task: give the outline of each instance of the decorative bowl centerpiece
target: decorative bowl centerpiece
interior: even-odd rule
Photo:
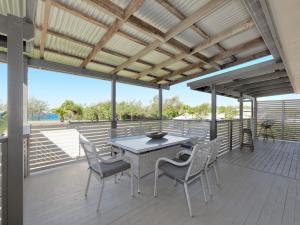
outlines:
[[[169,133],[165,132],[160,132],[156,131],[154,132],[146,132],[145,135],[150,138],[154,139],[158,139],[162,138]]]

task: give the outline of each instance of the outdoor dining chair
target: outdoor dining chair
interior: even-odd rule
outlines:
[[[204,142],[207,136],[208,130],[203,128],[189,128],[184,134],[184,136],[190,137],[191,139],[190,141],[181,145],[181,147],[186,148],[192,150],[194,145],[201,142]],[[185,155],[182,156],[185,157]],[[188,158],[184,159],[187,160],[187,159]]]
[[[217,160],[217,156],[219,152],[223,141],[223,137],[217,137],[217,138],[209,142],[209,144],[204,144],[202,145],[202,149],[203,151],[207,151],[209,159],[205,167],[205,176],[207,184],[209,195],[212,196],[212,193],[209,179],[208,172],[211,168],[213,169],[216,179],[217,186],[218,185],[220,185],[220,181],[218,173],[216,164]],[[181,151],[177,154],[177,158],[182,161],[186,161],[190,158],[191,154],[191,152],[189,151]]]
[[[188,185],[200,178],[202,186],[205,203],[207,200],[205,190],[205,186],[204,182],[203,175],[205,171],[205,167],[208,159],[208,155],[207,151],[202,151],[201,144],[196,144],[193,148],[191,155],[188,160],[184,162],[177,159],[171,159],[163,157],[158,159],[156,163],[155,170],[154,192],[154,196],[157,197],[157,186],[159,171],[171,178],[181,183],[183,183],[187,202],[190,216],[193,216],[188,187]]]
[[[116,158],[104,159],[100,157],[97,153],[95,145],[86,139],[84,136],[80,135],[79,137],[80,141],[80,144],[84,150],[88,162],[89,168],[89,174],[86,188],[85,193],[86,198],[87,196],[91,178],[92,175],[94,175],[96,179],[100,181],[101,185],[100,189],[100,193],[97,206],[97,213],[99,210],[103,193],[105,180],[107,178],[129,169],[131,170],[131,196],[135,195],[134,194],[133,185],[133,166],[132,162],[128,159],[120,155]]]

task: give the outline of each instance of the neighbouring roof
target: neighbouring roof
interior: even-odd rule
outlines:
[[[215,76],[209,77],[204,77],[196,81],[186,84],[193,90],[201,91],[210,93],[214,85],[217,94],[229,97],[238,98],[242,96],[250,98],[284,94],[293,93],[293,89],[284,67],[283,63],[277,63],[273,60],[257,64],[237,70],[224,73]]]
[[[241,0],[154,0],[115,0],[109,1],[87,0],[37,0],[34,15],[34,24],[35,28],[34,47],[27,53],[29,57],[87,69],[126,77],[135,80],[141,80],[151,83],[172,85],[198,76],[204,73],[214,71],[256,58],[270,54],[256,26],[246,8]],[[24,16],[26,9],[26,0],[1,0],[0,5],[0,15],[13,14],[17,16]],[[5,52],[5,47],[0,49]],[[27,3],[35,1],[27,0]]]

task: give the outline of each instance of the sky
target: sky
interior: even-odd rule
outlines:
[[[104,101],[110,101],[111,97],[111,83],[106,81],[60,73],[34,69],[30,68],[28,72],[28,78],[29,97],[33,97],[48,102],[50,108],[58,107],[63,102],[67,99],[83,105],[88,105]],[[210,94],[190,90],[187,86],[187,83],[201,78],[196,78],[170,87],[170,90],[163,90],[163,98],[169,98],[174,96],[178,96],[182,102],[191,106],[198,105],[204,103],[210,103]],[[117,85],[117,101],[140,101],[145,105],[149,104],[153,97],[158,94],[158,90],[119,83]],[[6,103],[7,95],[7,73],[6,64],[0,64],[0,103]],[[220,71],[209,74],[203,77],[217,76],[222,73],[238,69],[243,67],[270,60],[273,58],[269,56]],[[217,101],[217,105],[236,105],[238,104],[237,100],[230,98],[218,96]],[[300,94],[291,94],[287,95],[260,98],[259,100],[290,99],[300,99]]]

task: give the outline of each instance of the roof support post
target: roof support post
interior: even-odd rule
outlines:
[[[163,96],[162,89],[160,86],[159,90],[159,94],[158,105],[158,118],[160,121],[160,131],[162,131],[162,127],[163,113]]]
[[[243,118],[243,95],[241,92],[239,100],[239,110],[240,126],[240,146],[242,146],[242,143],[243,139],[242,141],[243,137],[242,139],[243,133],[243,121],[244,123]]]
[[[8,66],[8,137],[7,168],[7,225],[23,225],[23,181],[24,177],[23,142],[23,85],[25,72],[23,59],[23,19],[8,14],[8,23],[7,25],[8,29],[7,42],[8,50],[7,54]]]
[[[252,101],[252,109],[253,107],[252,119],[253,135],[253,140],[256,140],[257,134],[257,99],[255,96]]]
[[[216,119],[217,111],[217,103],[216,88],[215,84],[212,84],[210,88],[211,88],[211,117],[210,134],[210,139],[212,140],[216,138],[217,136],[217,123]]]
[[[111,128],[117,128],[117,124],[116,107],[116,75],[112,75],[113,77],[111,83],[112,81],[111,85],[112,83],[111,90]]]

